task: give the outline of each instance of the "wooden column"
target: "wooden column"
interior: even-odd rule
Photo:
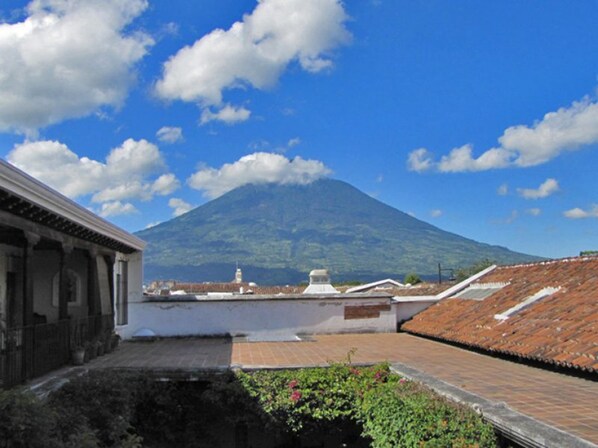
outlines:
[[[27,379],[32,377],[35,368],[34,363],[35,343],[34,332],[34,277],[33,261],[34,247],[40,241],[40,236],[31,232],[24,232],[25,242],[23,254],[23,324],[24,328],[22,338],[22,379]]]
[[[115,292],[114,283],[114,266],[116,259],[115,253],[110,255],[105,255],[104,258],[107,268],[109,286],[110,298],[110,311],[108,314],[114,315]],[[102,330],[111,330],[115,327],[113,321],[109,328],[102,328]]]
[[[23,326],[29,326],[34,324],[34,284],[33,259],[34,247],[40,240],[40,236],[31,232],[25,232],[25,246],[23,252]]]
[[[71,257],[73,249],[73,245],[65,244],[63,242],[60,254],[60,267],[59,290],[59,320],[63,320],[68,319],[68,305],[69,293],[68,276],[67,267]]]
[[[98,271],[98,264],[97,259],[98,253],[96,249],[90,249],[88,252],[88,274],[87,278],[88,312],[89,316],[101,315],[101,305],[99,280]]]

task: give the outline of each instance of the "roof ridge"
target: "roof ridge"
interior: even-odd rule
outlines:
[[[574,256],[566,257],[555,259],[549,259],[535,262],[515,264],[511,265],[506,265],[498,266],[498,269],[508,269],[524,267],[533,266],[542,266],[560,263],[573,262],[579,262],[598,261],[598,256],[592,255],[587,256]]]

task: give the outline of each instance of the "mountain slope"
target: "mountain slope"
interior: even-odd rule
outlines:
[[[513,263],[533,260],[535,257],[513,252],[505,248],[479,243],[439,229],[380,202],[342,181],[326,179],[307,185],[248,185],[236,189],[179,217],[135,234],[149,243],[145,253],[145,279],[166,278],[194,281],[228,281],[232,279],[236,261],[242,266],[245,280],[266,284],[306,282],[310,269],[324,267],[330,270],[333,281],[350,280],[367,281],[384,277],[402,278],[405,273],[415,272],[423,276],[430,276],[437,272],[437,264],[452,268],[465,267],[485,257],[500,263]]]

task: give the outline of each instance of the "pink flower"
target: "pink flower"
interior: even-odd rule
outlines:
[[[300,391],[294,390],[291,395],[290,398],[293,402],[297,402],[301,397],[302,396]]]
[[[298,381],[297,380],[293,380],[289,382],[288,386],[290,389],[294,389],[298,384]]]
[[[403,384],[407,382],[407,379],[403,378],[402,377],[399,381],[399,384]]]

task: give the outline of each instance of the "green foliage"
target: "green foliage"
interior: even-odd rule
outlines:
[[[30,393],[15,389],[16,390],[4,391],[0,390],[0,440],[3,446],[14,448],[44,448],[57,445],[48,442],[52,439],[52,431],[55,426],[56,418],[50,409],[38,400]]]
[[[598,251],[596,250],[585,250],[587,251],[582,251],[580,252],[580,256],[596,256],[598,255]]]
[[[421,282],[421,278],[416,274],[414,273],[410,273],[405,276],[403,284],[409,284],[413,285],[417,284]]]
[[[341,181],[325,179],[306,185],[246,185],[230,192],[183,215],[136,234],[149,243],[144,253],[144,271],[147,280],[166,279],[197,281],[230,281],[234,273],[235,262],[239,261],[246,279],[262,284],[294,284],[306,280],[310,271],[319,266],[327,266],[335,283],[353,279],[368,282],[416,271],[423,277],[435,275],[437,263],[448,266],[464,266],[486,257],[505,263],[531,261],[537,258],[513,252],[501,247],[482,244],[439,229],[380,202]]]
[[[132,441],[133,429],[130,423],[134,412],[133,393],[136,389],[135,381],[140,381],[131,375],[92,371],[85,375],[77,377],[50,396],[48,404],[55,409],[59,417],[59,431],[64,439],[69,440],[74,433],[77,438],[83,434],[88,446],[94,446],[93,435],[96,439],[95,443],[99,446],[114,447],[123,445],[134,446]]]
[[[496,445],[492,428],[472,411],[442,399],[422,387],[391,374],[388,364],[364,367],[350,365],[350,352],[347,363],[333,364],[327,368],[220,374],[199,382],[180,381],[164,382],[143,374],[126,374],[93,371],[74,380],[52,394],[45,403],[22,391],[0,392],[0,440],[6,441],[5,446],[13,448],[38,447],[59,448],[127,448],[177,446],[228,446],[229,442],[223,441],[223,435],[240,424],[265,434],[282,447],[299,438],[353,431],[351,447],[490,447]]]
[[[391,374],[387,364],[370,367],[353,367],[348,364],[337,364],[325,369],[305,369],[294,371],[263,371],[252,373],[239,373],[238,378],[252,397],[259,402],[265,412],[297,433],[316,429],[323,426],[334,427],[343,421],[353,420],[362,424],[364,436],[370,439],[371,446],[375,448],[398,447],[464,447],[468,446],[487,447],[496,447],[496,440],[491,426],[484,423],[479,416],[469,409],[444,400],[422,387]]]
[[[460,269],[456,271],[456,281],[460,282],[478,273],[496,263],[488,258],[481,260],[468,267]]]
[[[238,379],[250,396],[257,400],[263,410],[275,420],[282,423],[292,431],[297,432],[307,429],[317,430],[322,424],[350,419],[357,419],[357,410],[355,403],[361,391],[391,379],[395,381],[396,377],[390,377],[387,365],[364,368],[353,367],[343,364],[334,364],[327,368],[315,368],[287,371],[259,371],[251,374],[241,372],[237,374]]]
[[[397,387],[384,387],[375,391],[369,390],[364,394],[361,407],[361,412],[364,434],[371,438],[373,448],[400,447],[492,447],[496,447],[496,438],[490,425],[482,423],[481,418],[469,409],[455,404],[432,394],[427,390],[416,384],[404,380]]]

